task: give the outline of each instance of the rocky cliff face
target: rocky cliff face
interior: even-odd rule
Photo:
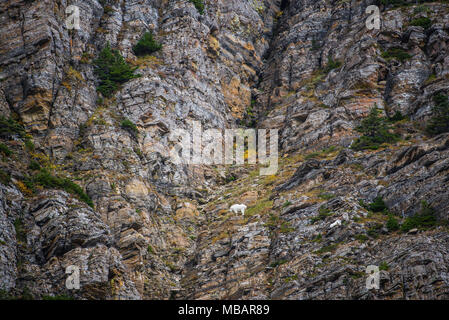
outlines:
[[[0,114],[2,118],[0,164],[0,291],[3,297],[35,298],[68,296],[77,299],[167,299],[171,298],[234,299],[449,299],[449,239],[447,221],[449,209],[449,133],[428,137],[423,129],[433,115],[435,94],[449,94],[449,5],[445,0],[416,5],[414,0],[395,5],[388,1],[228,0],[205,1],[204,14],[187,0],[28,1],[10,0],[0,3]],[[204,130],[244,127],[279,128],[279,169],[275,176],[260,176],[257,165],[216,166],[175,164],[167,154],[170,132],[177,128],[191,129],[192,121],[200,122]],[[104,98],[95,90],[99,82],[92,63],[107,43],[119,50],[129,64],[136,67],[140,77],[127,82],[110,98]],[[376,103],[390,119],[399,112],[403,118],[392,125],[400,140],[373,150],[355,151],[349,146],[361,134],[355,129]],[[380,197],[399,222],[420,212],[422,200],[433,208],[438,222],[431,227],[404,232],[385,227],[389,215],[371,210],[367,205]],[[164,48],[150,56],[136,57],[131,49],[148,28]],[[380,6],[381,29],[367,30],[365,9],[372,4]],[[366,266],[381,265],[379,290],[366,290]],[[71,265],[81,268],[80,290],[67,290],[65,269]],[[80,30],[68,30],[65,21],[69,4],[80,7]],[[248,207],[245,217],[228,211],[230,204],[245,203]],[[138,135],[120,124],[124,118],[136,124]],[[432,21],[429,26],[417,23],[427,17]],[[341,226],[330,226],[340,219]]]

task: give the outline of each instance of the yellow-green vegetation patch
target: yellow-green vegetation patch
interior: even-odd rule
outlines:
[[[160,65],[163,65],[163,61],[155,56],[148,55],[146,56],[138,57],[138,58],[134,60],[130,60],[129,63],[134,66],[136,66],[140,68],[154,68]]]
[[[365,272],[361,271],[357,271],[351,274],[351,276],[352,279],[358,279],[363,277],[367,274]]]
[[[5,155],[3,156],[8,157],[12,155],[12,151],[10,150],[8,146],[2,143],[0,143],[0,154]]]
[[[333,199],[336,196],[333,193],[327,192],[323,190],[318,194],[318,198],[319,198],[326,201],[327,200]]]
[[[364,171],[364,168],[362,164],[358,163],[352,163],[348,165],[346,164],[345,164],[342,166],[350,168],[352,171],[359,172]]]
[[[273,205],[273,201],[266,198],[257,202],[256,205],[255,205],[251,207],[246,210],[245,215],[249,217],[250,216],[257,214],[262,215],[267,213],[272,209]]]
[[[94,205],[91,199],[84,191],[81,187],[72,181],[68,178],[56,176],[51,173],[48,169],[40,169],[40,171],[30,177],[26,177],[23,182],[27,188],[31,190],[35,190],[35,187],[38,186],[45,188],[53,188],[62,189],[69,193],[76,195],[80,200],[93,207]]]
[[[144,56],[149,55],[162,49],[162,44],[159,43],[154,39],[153,34],[150,30],[149,32],[145,32],[141,38],[138,42],[133,48],[133,52],[134,52],[136,56]]]
[[[71,66],[70,66],[66,74],[66,75],[70,80],[77,81],[81,82],[84,81],[84,78],[80,72],[76,70]]]
[[[290,281],[298,280],[298,276],[296,275],[291,275],[293,276],[289,276],[283,279],[284,282],[287,283],[292,282]]]
[[[281,219],[277,215],[270,213],[270,214],[269,218],[267,222],[265,222],[265,226],[270,228],[274,228],[278,226],[280,223]]]

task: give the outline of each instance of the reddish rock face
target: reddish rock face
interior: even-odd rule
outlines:
[[[437,2],[399,7],[380,6],[381,29],[367,30],[365,8],[374,2],[239,0],[207,1],[203,15],[188,1],[80,1],[80,30],[68,30],[66,8],[60,1],[5,1],[0,3],[0,231],[0,288],[12,297],[68,295],[76,299],[166,299],[170,298],[235,299],[446,299],[449,285],[447,221],[449,209],[448,184],[449,134],[430,136],[423,130],[435,113],[435,95],[449,95],[449,30],[447,5]],[[273,176],[259,176],[260,168],[253,165],[186,165],[174,163],[168,153],[175,143],[169,136],[174,129],[190,130],[192,121],[201,123],[202,129],[253,128],[279,130],[279,170]],[[121,83],[111,97],[103,97],[96,89],[100,83],[94,62],[108,42],[140,76]],[[389,132],[401,138],[363,151],[350,148],[361,134],[359,126],[375,104],[389,120]],[[163,49],[148,56],[135,56],[133,47],[149,28]],[[65,287],[65,268],[73,264],[82,270],[81,289],[73,292]],[[365,270],[368,265],[382,265],[380,291],[367,291]],[[412,225],[399,231],[392,227],[392,219],[407,227],[407,217],[431,212],[436,222],[426,226]],[[245,215],[231,213],[228,208],[235,203],[248,205]],[[369,206],[379,197],[387,207],[377,212]],[[194,136],[194,149],[206,143]],[[431,26],[422,25],[428,17]]]

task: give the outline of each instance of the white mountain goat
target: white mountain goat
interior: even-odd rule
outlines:
[[[333,228],[338,225],[339,226],[341,226],[341,220],[337,220],[329,226],[331,227],[329,228]]]
[[[243,204],[235,204],[231,206],[230,209],[231,212],[238,213],[239,210],[244,216],[245,211],[247,208],[247,206]]]

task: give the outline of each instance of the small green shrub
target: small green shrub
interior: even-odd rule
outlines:
[[[126,130],[133,134],[138,135],[139,132],[137,127],[133,122],[128,119],[123,119],[121,123],[121,128],[125,129]]]
[[[354,236],[355,239],[359,241],[364,242],[370,239],[369,238],[367,235],[363,234],[358,234]]]
[[[382,57],[386,59],[387,60],[396,59],[400,61],[401,62],[403,62],[411,58],[411,54],[410,56],[406,51],[401,48],[391,48],[382,53]]]
[[[431,83],[437,79],[437,77],[435,73],[431,73],[427,79],[424,83],[426,85]]]
[[[115,82],[108,79],[101,81],[100,85],[97,88],[97,89],[102,95],[106,97],[110,97],[118,90],[119,86],[119,84]]]
[[[34,151],[35,150],[35,146],[33,142],[30,138],[25,138],[25,143],[24,141],[25,147],[26,149],[30,151]]]
[[[262,199],[255,204],[256,205],[251,206],[246,210],[245,215],[245,216],[249,217],[255,214],[259,214],[261,215],[269,212],[273,205],[273,201],[271,200],[266,199]],[[289,226],[283,225],[287,228]]]
[[[196,8],[201,15],[204,14],[205,5],[204,4],[203,0],[189,0],[189,2],[193,3]]]
[[[389,266],[387,262],[383,261],[384,262],[381,262],[379,266],[379,270],[384,271],[388,271],[390,267]]]
[[[320,156],[320,152],[312,152],[308,154],[303,158],[306,160],[314,159],[319,157]]]
[[[37,161],[33,160],[32,160],[29,165],[28,168],[31,170],[40,170],[41,168],[40,164]]]
[[[24,287],[22,290],[19,300],[34,300],[35,298],[31,291],[28,287]]]
[[[417,18],[412,20],[410,23],[410,25],[415,26],[419,26],[425,28],[423,29],[427,29],[431,27],[432,25],[432,20],[426,17],[420,17],[422,18]]]
[[[389,121],[393,123],[401,121],[407,118],[399,111],[396,111],[394,115],[390,118],[389,117]]]
[[[374,106],[371,110],[369,116],[362,120],[360,125],[355,129],[359,132],[364,134],[356,140],[351,147],[352,149],[357,150],[364,150],[368,149],[375,150],[379,148],[383,143],[391,143],[395,142],[399,140],[399,136],[390,132],[391,128],[386,118],[380,116],[377,106]]]
[[[0,153],[3,153],[4,156],[8,157],[12,155],[12,151],[5,145],[6,144],[0,143]]]
[[[133,74],[137,68],[131,68],[126,62],[118,50],[111,49],[109,43],[100,53],[98,58],[93,62],[94,66],[94,71],[101,81],[97,89],[104,97],[111,97],[114,92],[118,89],[119,85],[124,83],[132,79],[141,76]]]
[[[415,8],[414,7],[413,13],[416,14],[424,12],[426,13],[430,13],[430,11],[431,11],[429,7],[424,5],[421,5],[419,6]]]
[[[291,227],[291,226],[290,222],[285,221],[283,222],[282,223],[280,227],[279,230],[281,233],[289,233],[295,231],[295,228]]]
[[[276,261],[270,264],[271,269],[272,268],[275,268],[280,265],[287,263],[287,260],[283,259],[282,260]]]
[[[138,56],[142,56],[151,54],[158,51],[162,49],[162,45],[155,40],[154,41],[153,34],[150,32],[145,32],[141,39],[138,42],[133,48],[133,52]]]
[[[329,200],[335,198],[335,195],[331,193],[329,193],[323,192],[319,194],[318,197],[323,200]]]
[[[419,213],[418,213],[413,216],[407,218],[401,226],[401,231],[406,232],[412,229],[417,228],[426,229],[424,228],[429,228],[436,225],[437,221],[434,208],[433,210],[426,201],[422,201],[421,205],[421,209]]]
[[[0,182],[5,185],[9,184],[11,181],[11,177],[9,173],[4,171],[1,168],[0,171]]]
[[[382,197],[379,196],[375,198],[372,203],[368,204],[367,209],[368,209],[374,212],[382,212],[388,209],[385,203],[382,198]]]
[[[136,147],[137,148],[133,148],[133,150],[137,156],[141,159],[145,158],[144,157],[144,154],[143,153],[140,149]]]
[[[388,220],[387,219],[386,225],[387,229],[391,232],[396,231],[400,229],[400,225],[398,221],[394,216],[390,214]]]
[[[313,51],[318,51],[321,47],[320,42],[318,40],[314,39],[312,39],[312,43],[310,44],[312,44],[311,49]]]
[[[287,201],[283,203],[285,204],[282,205],[283,208],[287,207],[292,204],[291,201]]]
[[[370,237],[377,238],[380,233],[381,229],[382,229],[383,225],[379,223],[376,223],[374,226],[370,227],[367,231],[367,233]]]
[[[446,132],[449,132],[449,101],[448,96],[441,93],[437,93],[433,98],[435,105],[433,108],[433,117],[430,119],[426,128],[426,132],[431,135],[435,135]]]
[[[88,129],[88,125],[85,123],[83,123],[79,125],[79,133],[80,137],[83,137],[86,133]]]

